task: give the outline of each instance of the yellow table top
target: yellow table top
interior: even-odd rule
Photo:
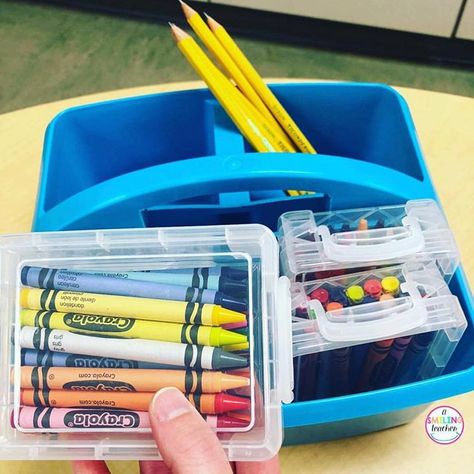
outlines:
[[[410,424],[373,434],[323,443],[283,448],[280,453],[282,472],[295,474],[320,472],[326,474],[365,473],[416,473],[423,472],[464,473],[471,469],[474,462],[474,392],[446,400],[448,404],[457,408],[464,417],[466,427],[463,436],[457,443],[447,446],[438,445],[429,440],[424,431],[424,414]],[[466,272],[470,281],[474,278],[474,248],[471,241],[474,231],[474,156],[474,134],[472,130],[474,115],[474,99],[439,93],[406,88],[396,88],[408,102],[434,183],[458,243]],[[60,111],[71,106],[127,96],[198,87],[200,82],[187,82],[119,90],[59,101],[0,115],[0,142],[2,148],[0,162],[0,233],[16,233],[29,231],[33,215],[44,131],[51,119]],[[50,474],[71,472],[68,462],[0,462],[0,473],[23,474],[46,472]],[[137,464],[130,462],[111,462],[110,466],[114,473],[129,473],[138,472]]]

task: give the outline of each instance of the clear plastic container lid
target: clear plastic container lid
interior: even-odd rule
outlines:
[[[467,325],[466,319],[457,297],[452,294],[434,262],[425,263],[411,262],[402,265],[387,267],[310,282],[292,283],[293,335],[293,356],[298,356],[354,346],[366,343],[437,331],[438,333],[430,348],[429,354],[424,365],[422,378],[431,377],[440,373],[448,362]],[[378,300],[367,295],[367,285],[375,281],[386,285],[388,290],[396,292],[396,296],[386,300],[377,296]],[[348,298],[338,309],[331,310],[330,301]],[[321,293],[325,297],[322,303]]]
[[[288,403],[292,401],[293,380],[289,281],[286,277],[278,278],[278,245],[272,232],[264,226],[251,224],[222,226],[37,233],[0,237],[0,311],[1,315],[0,402],[0,459],[159,459],[159,454],[148,430],[132,430],[124,428],[97,427],[93,430],[74,427],[62,429],[22,428],[19,422],[21,353],[20,340],[20,312],[21,270],[26,266],[115,273],[143,270],[164,270],[203,267],[220,267],[237,268],[246,272],[248,284],[249,369],[251,384],[248,395],[251,401],[250,420],[246,427],[216,430],[230,460],[264,460],[274,455],[280,447],[282,440],[281,402]]]
[[[427,199],[407,201],[406,205],[376,207],[316,213],[309,211],[297,211],[285,213],[280,217],[278,231],[281,248],[281,264],[283,272],[293,281],[312,280],[334,275],[338,271],[348,269],[362,269],[367,267],[398,264],[414,259],[420,261],[435,260],[448,281],[459,263],[459,254],[452,234],[441,210],[435,201]]]

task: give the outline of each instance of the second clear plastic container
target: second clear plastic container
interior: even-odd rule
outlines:
[[[434,200],[424,199],[407,201],[404,205],[341,210],[329,212],[296,211],[284,213],[280,218],[278,229],[281,251],[281,259],[282,271],[293,281],[313,280],[369,267],[398,264],[411,260],[435,260],[448,282],[459,264],[459,255],[453,235],[441,210]]]
[[[467,326],[466,319],[457,297],[453,296],[434,262],[425,263],[411,262],[403,265],[387,267],[310,282],[292,283],[293,332],[293,353],[295,357],[295,400],[300,401],[344,395],[427,379],[442,374]]]

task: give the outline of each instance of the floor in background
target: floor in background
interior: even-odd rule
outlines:
[[[176,47],[170,36],[168,26],[40,5],[26,4],[0,0],[0,113],[42,103],[89,93],[141,85],[195,79],[196,75]],[[239,38],[239,43],[262,74],[268,77],[293,77],[380,82],[470,96],[474,96],[474,74],[469,71],[366,57]]]

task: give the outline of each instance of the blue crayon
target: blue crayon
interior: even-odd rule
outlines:
[[[152,272],[164,272],[176,274],[183,274],[187,275],[197,273],[206,273],[210,276],[222,277],[241,281],[248,279],[248,274],[247,270],[226,266],[221,266],[219,267],[213,267],[191,268],[171,269],[157,270]]]
[[[331,396],[339,396],[347,394],[349,391],[349,369],[351,353],[351,347],[345,347],[330,351],[331,355]]]
[[[45,289],[85,292],[102,294],[162,299],[167,300],[186,301],[194,303],[203,303],[220,305],[226,308],[241,312],[245,312],[247,308],[245,302],[240,299],[230,298],[217,291],[204,289],[200,290],[196,288],[153,282],[113,278],[103,275],[99,275],[81,272],[25,266],[21,272],[21,280],[23,285]]]
[[[345,293],[345,289],[344,288],[336,287],[328,287],[329,295],[330,295],[329,300],[335,302],[339,303],[344,307],[348,306],[349,305],[349,301]]]
[[[96,275],[106,276],[111,278],[132,280],[147,281],[164,284],[179,285],[188,287],[218,291],[231,295],[245,295],[248,291],[248,283],[243,281],[241,282],[227,278],[210,275],[207,272],[198,270],[191,273],[171,273],[171,270],[166,272],[158,271],[141,271],[103,272],[86,272]]]
[[[101,368],[152,369],[178,369],[179,367],[169,365],[159,364],[123,359],[84,355],[65,353],[61,353],[49,351],[43,351],[31,349],[22,349],[21,354],[21,365],[28,366],[41,366],[64,367],[89,368]]]
[[[399,384],[410,383],[418,380],[421,366],[424,361],[430,346],[434,339],[438,331],[433,331],[431,332],[419,334],[413,337],[400,364],[395,378],[394,383]]]
[[[403,336],[395,339],[393,343],[389,354],[382,363],[377,379],[375,382],[375,388],[385,388],[392,385],[397,373],[400,364],[412,339],[412,336]]]

